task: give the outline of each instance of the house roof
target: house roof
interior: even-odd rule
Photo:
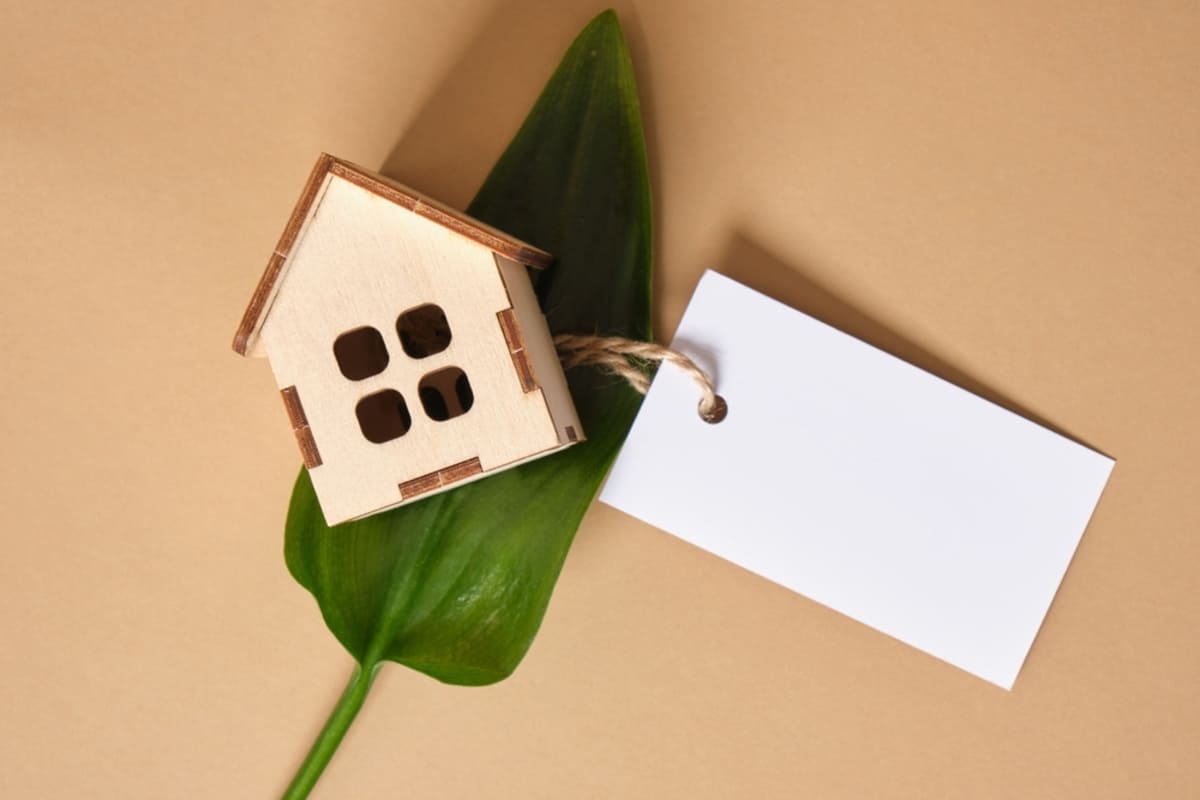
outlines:
[[[318,160],[280,238],[279,242],[250,300],[234,338],[233,349],[240,354],[247,355],[255,348],[262,327],[269,313],[278,287],[290,264],[289,255],[328,175],[332,174],[483,245],[496,253],[528,266],[540,269],[549,266],[553,259],[551,254],[519,240],[385,177],[348,162],[323,153]]]

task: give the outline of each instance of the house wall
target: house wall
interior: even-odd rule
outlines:
[[[309,471],[329,524],[398,503],[399,484],[477,456],[485,472],[560,445],[541,390],[525,393],[519,384],[495,314],[512,305],[490,250],[342,179],[331,174],[292,252],[290,265],[261,334],[280,388],[295,385],[323,463]],[[423,374],[454,365],[467,372],[476,400],[468,413],[440,423],[428,418],[421,405],[416,388]],[[432,302],[444,309],[453,335],[445,351],[417,361],[404,354],[396,329],[397,317],[407,309]],[[369,442],[362,435],[354,410],[360,398],[383,389],[399,390],[407,402],[413,425],[406,435],[381,445]],[[382,373],[357,382],[341,375],[332,347],[339,334],[369,324],[382,333],[390,361]]]
[[[543,392],[561,442],[570,443],[581,441],[585,438],[547,322],[540,308],[525,266],[498,254],[492,254],[505,284],[525,341],[533,370]]]

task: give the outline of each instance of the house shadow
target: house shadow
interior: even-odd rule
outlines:
[[[562,0],[550,4],[537,0],[500,0],[480,25],[463,50],[432,91],[406,131],[397,139],[380,172],[460,209],[466,208],[492,167],[518,129],[571,42],[604,7],[591,0]],[[606,4],[616,11],[635,66],[653,186],[658,184],[650,69],[642,26],[632,3],[620,0]]]
[[[992,387],[892,328],[871,317],[743,234],[736,232],[723,251],[717,269],[723,274],[909,363],[1078,443],[1095,448],[1031,409]]]
[[[480,185],[521,124],[570,43],[599,10],[592,0],[565,0],[549,5],[539,0],[501,0],[496,3],[389,152],[380,172],[461,209],[467,207]],[[719,270],[736,280],[1068,438],[1086,444],[1057,425],[860,310],[740,232],[735,232],[719,261]],[[651,61],[639,17],[631,1],[619,0],[610,4],[617,12],[636,70],[652,187],[660,186]],[[658,203],[654,204],[654,227],[660,229]]]

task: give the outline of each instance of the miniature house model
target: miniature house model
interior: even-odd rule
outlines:
[[[304,462],[329,525],[387,509],[550,453],[582,439],[582,432],[553,343],[525,270],[548,267],[552,256],[352,164],[324,155],[318,161],[246,311],[233,343],[238,354],[269,357]]]

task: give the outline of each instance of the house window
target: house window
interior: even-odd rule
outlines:
[[[413,359],[420,359],[442,352],[449,346],[452,336],[451,330],[444,312],[441,307],[434,304],[425,304],[407,310],[399,316],[396,327],[404,352]]]
[[[335,358],[342,374],[351,381],[358,381],[379,374],[386,368],[389,362],[389,355],[382,336],[378,330],[370,326],[365,326],[345,332],[335,339],[333,349]]]
[[[444,421],[464,414],[471,409],[474,401],[474,395],[467,375],[458,367],[448,367],[426,374],[421,380],[418,387],[419,398],[427,415],[435,421]]]
[[[403,396],[395,390],[388,389],[365,396],[357,402],[356,413],[361,431],[366,439],[375,443],[384,443],[403,436],[411,428],[411,416]]]
[[[474,404],[474,393],[467,375],[459,367],[446,367],[426,373],[418,383],[418,397],[427,416],[434,421],[442,422],[466,414]],[[355,410],[361,432],[368,441],[381,444],[403,437],[411,429],[412,419],[405,397],[393,388],[367,394],[358,401]],[[372,326],[363,326],[343,333],[334,341],[334,355],[341,373],[350,381],[359,381],[380,374],[387,368],[390,359],[387,347],[380,332]],[[451,330],[443,310],[435,304],[424,304],[411,308],[398,316],[396,327],[404,353],[414,359],[422,359],[446,350],[451,340]]]

